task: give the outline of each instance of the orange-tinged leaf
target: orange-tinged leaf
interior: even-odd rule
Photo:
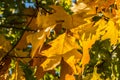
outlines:
[[[75,80],[75,79],[74,75],[70,75],[68,73],[65,77],[65,80]],[[62,78],[61,80],[63,80]]]
[[[39,66],[37,66],[37,69],[35,75],[38,80],[42,78],[44,76],[45,72],[44,70],[43,72],[43,68]]]
[[[40,66],[46,59],[46,57],[40,55],[36,55],[40,58],[34,58],[33,57],[31,66],[36,67],[37,67],[37,69],[35,73],[36,78],[39,79],[43,77],[45,73],[46,72],[42,70],[44,69]]]
[[[61,67],[60,76],[60,80],[75,80],[73,73],[74,71],[73,72],[72,67],[69,66],[71,65],[69,65],[65,62],[63,58],[62,57],[61,63]]]
[[[11,60],[12,59],[8,56],[4,58],[0,61],[0,76],[4,74],[8,71],[8,70],[10,66]]]
[[[99,8],[103,9],[104,8],[108,9],[110,6],[110,5],[114,4],[115,0],[104,0],[100,1],[102,0],[97,0],[96,3],[97,4]]]
[[[72,69],[74,74],[80,73],[79,72],[78,70],[77,72],[76,65],[81,59],[82,58],[82,54],[75,49],[74,49],[70,51],[64,54],[63,53],[63,58],[66,63],[69,64],[69,65]]]
[[[40,66],[47,58],[47,57],[39,55],[40,54],[35,55],[40,58],[34,58],[32,59],[30,65],[31,63],[31,66],[35,67],[36,66]]]

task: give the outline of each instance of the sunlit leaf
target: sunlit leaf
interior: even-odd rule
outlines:
[[[41,48],[45,40],[45,36],[43,32],[42,30],[42,32],[38,32],[30,35],[28,36],[27,37],[27,42],[32,44],[32,46],[31,57],[35,57],[34,56],[36,53],[37,49],[41,46]]]
[[[100,78],[100,74],[97,73],[97,67],[94,67],[93,78],[92,76],[91,80],[103,80]]]
[[[59,1],[63,4],[69,5],[67,6],[71,5],[71,2],[73,1],[69,0],[61,0]]]
[[[44,27],[43,28],[45,28],[53,25],[62,23],[65,28],[71,28],[72,27],[72,24],[71,24],[72,19],[71,16],[67,14],[66,11],[63,9],[63,7],[60,6],[51,6],[51,8],[53,8],[54,11],[53,14],[48,14],[45,16],[45,15],[40,15],[40,13],[38,13],[38,17],[37,17],[37,24],[38,24],[38,26]],[[42,25],[42,26],[41,25]]]
[[[42,47],[44,42],[45,42],[47,37],[49,37],[50,33],[50,32],[55,26],[54,24],[53,26],[46,28],[46,29],[39,32],[34,33],[27,36],[27,43],[31,43],[32,45],[31,57],[34,57],[36,53],[37,49],[38,50],[40,51]]]
[[[102,39],[104,39],[102,40],[109,38],[111,40],[111,44],[116,44],[118,40],[119,32],[117,27],[113,21],[112,20],[108,20],[110,21],[105,25],[106,27],[105,31],[107,32],[103,35]]]
[[[59,64],[60,64],[61,59],[64,58],[66,62],[69,62],[67,63],[73,67],[73,71],[75,71],[75,66],[74,68],[75,63],[79,61],[81,57],[81,54],[77,51],[75,50],[78,49],[79,49],[79,47],[75,40],[75,38],[65,33],[61,35],[57,38],[56,39],[49,43],[52,47],[47,49],[47,50],[42,51],[42,55],[47,57],[46,61],[44,61],[42,65],[40,66],[42,66],[44,70],[50,70],[54,68]],[[73,60],[73,62],[70,61]],[[57,47],[60,46],[59,48]]]

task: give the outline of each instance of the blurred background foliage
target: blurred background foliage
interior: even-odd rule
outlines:
[[[0,3],[0,36],[4,36],[6,41],[7,40],[11,42],[10,43],[12,47],[7,50],[8,51],[1,50],[1,46],[0,49],[0,54],[4,52],[7,54],[8,53],[14,48],[21,38],[21,37],[26,30],[29,31],[33,31],[35,30],[31,30],[29,26],[29,22],[27,22],[26,17],[36,17],[36,14],[29,13],[29,10],[27,13],[26,9],[31,8],[33,9],[42,8],[44,13],[45,12],[50,11],[49,5],[54,5],[54,4],[63,6],[66,11],[70,14],[72,14],[72,11],[70,11],[70,7],[71,7],[73,2],[70,0],[61,0],[61,2],[58,1],[60,0],[1,0]],[[84,72],[82,76],[82,80],[90,80],[90,79],[94,80],[94,76],[100,76],[101,80],[119,80],[120,78],[120,44],[118,44],[111,46],[110,44],[110,40],[108,39],[106,40],[99,40],[95,42],[95,43],[89,51],[90,55],[90,61],[88,65],[86,65]],[[36,80],[35,76],[34,75],[35,69],[34,69],[29,66],[31,64],[27,64],[20,62],[20,64],[19,66],[23,71],[25,75],[26,80]],[[60,74],[60,67],[59,65],[56,69],[55,67],[55,74],[46,73],[42,79],[40,80],[59,80]],[[10,64],[9,75],[8,73],[9,77],[7,77],[12,79],[16,65],[16,59],[13,58]],[[79,76],[76,76],[76,79],[80,80]],[[4,38],[0,37],[2,41],[2,39]],[[2,44],[1,40],[0,43],[1,44]],[[2,58],[0,58],[1,61]],[[1,57],[1,54],[0,56]]]

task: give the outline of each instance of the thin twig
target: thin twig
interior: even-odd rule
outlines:
[[[27,57],[21,56],[11,56],[9,57],[20,58],[32,58],[29,56],[25,56]],[[35,58],[43,58],[43,56],[38,56],[40,57],[32,57]]]
[[[16,43],[6,54],[2,59],[0,62],[0,65],[5,58],[6,60],[7,55],[8,57],[11,52],[12,50],[13,52],[13,50],[18,44],[24,34],[26,30],[23,30],[23,32],[20,37],[18,41]],[[25,26],[28,27],[32,21],[34,17],[32,17],[28,24]],[[37,12],[35,12],[34,14],[35,16]]]
[[[115,53],[113,52],[116,51],[120,45],[119,43],[115,48],[115,50],[114,48],[111,52],[111,54]]]
[[[9,28],[21,30],[25,31],[23,30],[28,31],[32,31],[36,32],[36,30],[33,30],[25,28],[20,28],[13,26],[9,25],[11,26],[0,25],[0,28]]]
[[[39,6],[41,8],[46,12],[50,14],[54,14],[53,13],[45,9],[43,6],[39,5],[39,4],[38,0],[36,0],[37,9],[39,9]]]
[[[27,14],[14,13],[15,14],[8,14],[9,18],[11,16],[12,17],[13,16],[17,16],[21,17],[25,16],[30,17],[37,17],[35,15]]]
[[[46,12],[50,14],[54,14],[53,13],[47,10],[42,6],[39,5],[40,9],[41,8]]]
[[[36,0],[36,5],[37,11],[39,9],[39,5],[38,0]]]

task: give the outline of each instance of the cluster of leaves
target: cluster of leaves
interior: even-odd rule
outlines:
[[[120,79],[119,72],[120,74],[119,65],[119,61],[120,55],[119,57],[120,44],[119,46],[120,40],[120,0],[110,0],[112,1],[106,0],[78,0],[73,4],[71,0],[18,0],[20,1],[14,0],[2,0],[0,4],[0,62],[0,78],[4,80],[8,79],[17,80],[40,80],[38,79],[45,80],[81,80],[79,79],[87,80],[91,79],[92,80],[101,80],[106,79],[111,80]],[[26,7],[26,3],[34,3],[35,5],[28,8]]]
[[[99,79],[110,80],[115,80],[120,78],[120,74],[119,76],[120,71],[118,67],[119,67],[119,58],[120,60],[119,54],[120,48],[120,44],[118,44],[114,46],[110,46],[110,41],[111,40],[107,39],[102,41],[100,40],[96,41],[95,43],[90,50],[90,59],[91,57],[89,64],[88,63],[84,71],[84,75],[87,76],[83,78],[86,80],[87,79],[95,80]]]

